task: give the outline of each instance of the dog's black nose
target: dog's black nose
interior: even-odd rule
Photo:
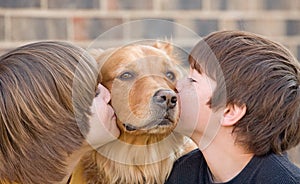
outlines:
[[[175,107],[177,103],[177,96],[175,92],[171,90],[159,90],[154,94],[153,99],[154,103],[163,107],[171,109]]]

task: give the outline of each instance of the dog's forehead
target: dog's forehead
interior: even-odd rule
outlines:
[[[163,69],[166,67],[174,65],[174,62],[171,62],[172,58],[168,55],[162,50],[155,48],[151,46],[143,45],[132,45],[134,46],[129,46],[120,48],[115,50],[111,53],[110,57],[106,60],[105,64],[105,68],[109,68],[110,72],[112,69],[117,73],[124,70],[129,68],[131,69],[135,69],[140,71],[149,70]]]
[[[170,58],[168,54],[167,54],[165,50],[159,49],[155,47],[147,45],[142,45],[141,47],[143,51],[147,54],[161,55],[163,57]]]
[[[124,47],[117,50],[116,49],[116,54],[120,55],[121,56],[130,57],[131,59],[135,59],[142,58],[148,56],[156,56],[165,58],[170,59],[169,55],[163,50],[161,49],[159,49],[149,45],[129,45],[131,46]]]

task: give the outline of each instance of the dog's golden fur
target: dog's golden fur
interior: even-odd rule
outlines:
[[[114,49],[109,49],[103,52],[97,51],[91,52],[100,66],[100,75],[102,75],[102,84],[110,90],[112,98],[111,103],[117,115],[117,124],[121,131],[119,139],[107,144],[85,156],[78,167],[74,174],[78,179],[73,178],[73,183],[90,183],[94,184],[98,183],[107,184],[115,183],[124,184],[142,183],[153,184],[155,183],[160,184],[166,180],[172,168],[174,161],[184,154],[194,148],[189,139],[173,131],[179,119],[179,108],[176,101],[175,86],[176,80],[182,76],[181,72],[178,66],[178,62],[172,54],[172,44],[158,42],[153,45],[130,45],[125,47]],[[164,95],[171,95],[169,100],[175,100],[175,105],[165,109],[154,101],[155,94],[159,93],[163,90]],[[168,115],[168,121],[161,125],[160,121]]]

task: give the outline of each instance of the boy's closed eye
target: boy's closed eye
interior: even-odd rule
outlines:
[[[188,78],[189,82],[198,82],[196,80],[192,78]]]
[[[98,86],[95,92],[95,97],[97,97],[100,93],[100,88]]]

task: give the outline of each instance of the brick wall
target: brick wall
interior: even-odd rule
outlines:
[[[300,0],[251,0],[247,1],[237,0],[0,0],[0,52],[31,42],[39,40],[67,40],[75,43],[85,48],[89,46],[93,40],[106,31],[113,27],[131,21],[149,18],[167,20],[187,27],[202,37],[213,31],[228,29],[236,29],[249,31],[262,34],[287,46],[298,59],[300,59]],[[118,41],[121,41],[129,37],[137,38],[148,37],[155,37],[153,30],[158,30],[161,34],[171,32],[176,28],[162,24],[155,28],[151,22],[138,24],[138,27],[128,27],[123,31],[117,31],[107,35],[103,42],[107,46]],[[184,31],[177,31],[175,35],[172,35],[173,40],[181,40],[184,47],[189,48],[193,46],[195,40],[186,39],[186,32]],[[289,152],[294,161],[300,165],[300,148]]]
[[[249,1],[231,0],[0,0],[0,49],[3,50],[12,48],[30,42],[38,40],[68,40],[78,44],[83,47],[87,47],[90,43],[102,33],[111,28],[130,21],[149,18],[156,19],[162,19],[174,22],[187,27],[202,36],[216,30],[231,29],[236,29],[245,30],[261,34],[278,41],[285,45],[293,52],[296,57],[300,58],[300,0],[253,0]],[[148,30],[151,25],[144,24],[136,28],[130,28],[128,32],[134,35],[139,34],[145,36],[152,33]],[[121,40],[128,36],[124,31],[111,36],[111,39]],[[172,38],[179,39],[184,38],[184,33],[179,33]],[[163,24],[160,29],[167,32],[172,31],[169,27],[164,29]],[[194,41],[184,43],[187,47],[191,47]]]

